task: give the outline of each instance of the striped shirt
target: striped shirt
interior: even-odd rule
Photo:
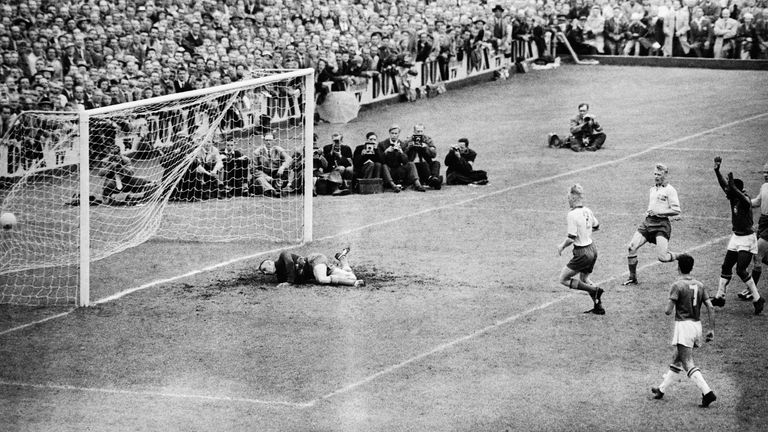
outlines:
[[[592,240],[591,236],[593,229],[599,228],[599,223],[590,209],[586,207],[579,206],[570,210],[567,216],[567,233],[569,238],[573,239],[574,245],[580,247],[592,244]]]
[[[679,213],[681,210],[677,192],[671,185],[667,184],[668,185],[654,186],[650,188],[648,211],[653,211],[656,215],[668,213],[671,209]],[[658,216],[661,217],[669,217],[667,216]]]

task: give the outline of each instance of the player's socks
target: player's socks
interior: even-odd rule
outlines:
[[[751,278],[750,279],[745,282],[745,283],[749,289],[751,294],[752,294],[752,301],[755,302],[759,300],[760,299],[760,295],[757,289],[755,281]]]
[[[636,274],[638,264],[638,260],[637,256],[629,256],[627,260],[628,260],[628,264],[629,276],[630,279],[637,279]]]
[[[593,295],[595,294],[596,288],[576,278],[572,278],[569,283],[570,288],[572,289],[585,291]]]
[[[762,270],[761,266],[757,266],[751,271],[751,276],[756,286],[758,284],[761,276]]]
[[[682,369],[681,369],[674,365],[670,365],[670,369],[663,375],[663,379],[662,383],[658,386],[659,390],[663,393],[665,393],[667,389],[677,378],[679,373]]]
[[[715,296],[717,298],[725,297],[726,292],[728,284],[730,283],[730,277],[725,277],[721,276],[719,280],[717,292]]]
[[[708,394],[711,390],[704,378],[698,367],[695,367],[688,371],[688,377],[694,382],[701,392],[703,394]]]

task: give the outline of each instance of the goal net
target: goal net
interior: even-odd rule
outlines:
[[[32,305],[76,304],[86,305],[95,300],[88,286],[91,263],[153,239],[190,242],[260,241],[298,243],[312,240],[311,185],[311,169],[303,155],[312,152],[313,88],[312,70],[268,71],[262,77],[208,89],[202,89],[79,112],[23,112],[4,138],[15,177],[3,177],[1,211],[15,214],[18,224],[0,232],[0,303]]]

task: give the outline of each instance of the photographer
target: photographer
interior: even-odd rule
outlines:
[[[583,103],[578,106],[578,113],[570,122],[570,136],[563,142],[556,134],[550,134],[549,139],[549,146],[557,148],[570,148],[577,153],[585,150],[592,151],[596,151],[602,148],[606,139],[606,135],[594,116],[588,112],[590,107],[588,103]]]
[[[475,170],[473,165],[477,155],[475,151],[469,148],[469,142],[467,138],[460,138],[457,144],[452,145],[450,150],[445,158],[446,172],[446,183],[449,185],[486,185],[488,181],[486,172],[482,170]]]
[[[323,154],[328,164],[326,169],[326,173],[337,172],[341,177],[343,181],[338,189],[347,189],[348,182],[352,180],[354,172],[353,167],[352,149],[347,145],[343,143],[343,135],[335,132],[332,136],[332,144],[325,145],[323,148]]]
[[[414,190],[421,192],[426,192],[420,181],[414,164],[409,159],[404,150],[403,144],[399,137],[401,128],[397,125],[392,125],[389,129],[389,138],[378,143],[378,149],[384,156],[384,160],[385,164],[388,169],[394,183],[397,188],[401,188],[400,183],[405,187],[412,185]]]
[[[441,166],[439,161],[435,160],[437,154],[435,145],[431,137],[424,135],[424,124],[416,124],[413,129],[413,134],[405,143],[403,148],[408,158],[415,166],[420,182],[429,186],[433,189],[440,189],[442,185],[443,179],[440,175],[440,170]]]
[[[365,143],[360,145],[355,148],[353,156],[353,162],[355,174],[355,179],[363,179],[382,178],[383,183],[393,189],[394,193],[398,193],[402,190],[399,186],[393,183],[389,172],[384,163],[384,157],[377,147],[377,135],[373,132],[366,133],[366,139]]]

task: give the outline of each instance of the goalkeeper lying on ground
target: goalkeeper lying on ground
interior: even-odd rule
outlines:
[[[266,275],[276,275],[281,286],[285,283],[294,284],[299,284],[315,282],[320,284],[341,285],[359,287],[365,286],[365,282],[356,277],[349,264],[347,256],[349,249],[348,247],[335,255],[336,263],[330,263],[328,258],[320,253],[312,253],[305,257],[284,251],[280,255],[277,261],[267,259],[261,262],[257,269]]]

